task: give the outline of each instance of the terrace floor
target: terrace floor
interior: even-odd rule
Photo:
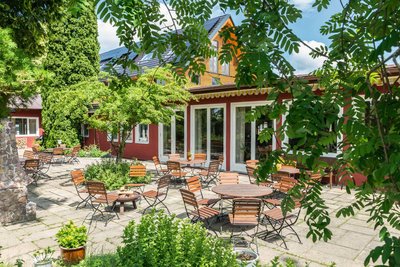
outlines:
[[[83,168],[88,164],[93,163],[96,159],[81,158],[79,164],[72,165],[68,164],[51,167],[48,173],[51,178],[39,180],[38,186],[30,185],[29,190],[29,199],[37,204],[37,220],[5,226],[0,226],[0,236],[1,256],[2,260],[11,262],[18,258],[25,260],[26,266],[31,266],[33,251],[49,246],[54,247],[58,256],[57,244],[55,240],[55,234],[64,222],[72,220],[79,224],[86,224],[89,228],[89,220],[86,218],[91,211],[88,207],[76,210],[75,206],[80,201],[70,180],[69,171],[78,168]],[[333,238],[328,242],[321,241],[314,243],[306,237],[308,227],[302,219],[294,226],[302,241],[301,245],[293,235],[286,236],[288,248],[287,251],[279,241],[268,241],[258,240],[261,263],[266,264],[278,255],[281,259],[290,258],[295,260],[298,266],[326,266],[333,262],[338,266],[363,266],[363,262],[370,250],[379,244],[378,232],[373,230],[373,223],[367,223],[368,216],[361,212],[350,218],[336,218],[334,212],[350,203],[355,197],[338,188],[330,189],[326,186],[323,191],[323,197],[328,205],[332,220],[330,228],[333,233]],[[119,220],[115,218],[105,227],[104,222],[94,220],[89,229],[88,254],[113,251],[121,244],[121,236],[124,228],[130,220],[140,220],[141,212],[148,204],[142,200],[135,211],[128,202],[125,206],[125,213],[121,215]],[[166,202],[171,211],[182,218],[186,217],[181,197],[177,187],[171,187]],[[145,161],[148,169],[154,169],[154,164]],[[240,176],[244,183],[248,183],[247,176]],[[207,195],[214,195],[211,191],[205,190]],[[224,232],[223,236],[228,236],[230,232]]]

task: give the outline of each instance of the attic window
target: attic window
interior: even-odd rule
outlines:
[[[153,52],[151,52],[146,54],[145,54],[140,61],[144,61],[151,60],[153,57]]]

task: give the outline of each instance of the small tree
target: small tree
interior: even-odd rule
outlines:
[[[116,161],[120,161],[123,156],[127,140],[131,133],[133,128],[139,124],[164,123],[169,122],[175,111],[185,105],[190,98],[190,94],[185,88],[185,83],[175,80],[169,68],[159,68],[150,70],[146,70],[144,74],[140,75],[136,81],[126,76],[122,76],[118,78],[112,78],[108,80],[109,86],[97,96],[98,107],[88,121],[93,128],[99,129],[114,135],[119,135],[119,142],[115,143],[111,138],[111,144],[116,147],[117,153]]]

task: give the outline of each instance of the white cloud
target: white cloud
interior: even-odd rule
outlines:
[[[119,39],[116,34],[116,28],[114,27],[109,23],[105,23],[101,20],[97,20],[98,26],[98,40],[100,44],[100,53],[102,53],[111,50],[120,46],[119,43]]]
[[[306,11],[312,9],[312,5],[314,2],[314,0],[291,0],[290,2],[296,6],[299,9],[303,11]]]
[[[299,49],[299,53],[295,53],[289,56],[288,60],[296,70],[296,74],[307,74],[316,69],[322,66],[323,62],[324,62],[324,58],[320,57],[314,59],[309,55],[310,53],[310,49],[304,45],[302,44],[301,44]],[[316,41],[313,40],[304,42],[312,48],[319,47],[326,44]]]

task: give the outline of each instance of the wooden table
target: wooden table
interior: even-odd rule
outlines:
[[[131,192],[127,191],[128,192],[120,192],[122,191],[118,192],[118,199],[115,201],[120,203],[119,208],[119,212],[120,214],[124,214],[124,204],[127,202],[132,202],[134,210],[135,209],[137,209],[136,201],[140,198],[140,194],[139,194],[135,192]]]
[[[182,163],[180,164],[188,165],[203,164],[207,163],[206,162],[206,160],[198,159],[194,159],[192,160],[178,160],[178,162]]]
[[[285,167],[285,166],[281,168],[277,171],[279,172],[289,174],[290,177],[294,177],[295,175],[300,174],[300,170],[294,167]]]
[[[263,186],[259,186],[254,184],[234,184],[230,185],[218,185],[212,188],[212,191],[217,194],[236,198],[257,198],[266,196],[272,193],[273,192],[271,188]]]

